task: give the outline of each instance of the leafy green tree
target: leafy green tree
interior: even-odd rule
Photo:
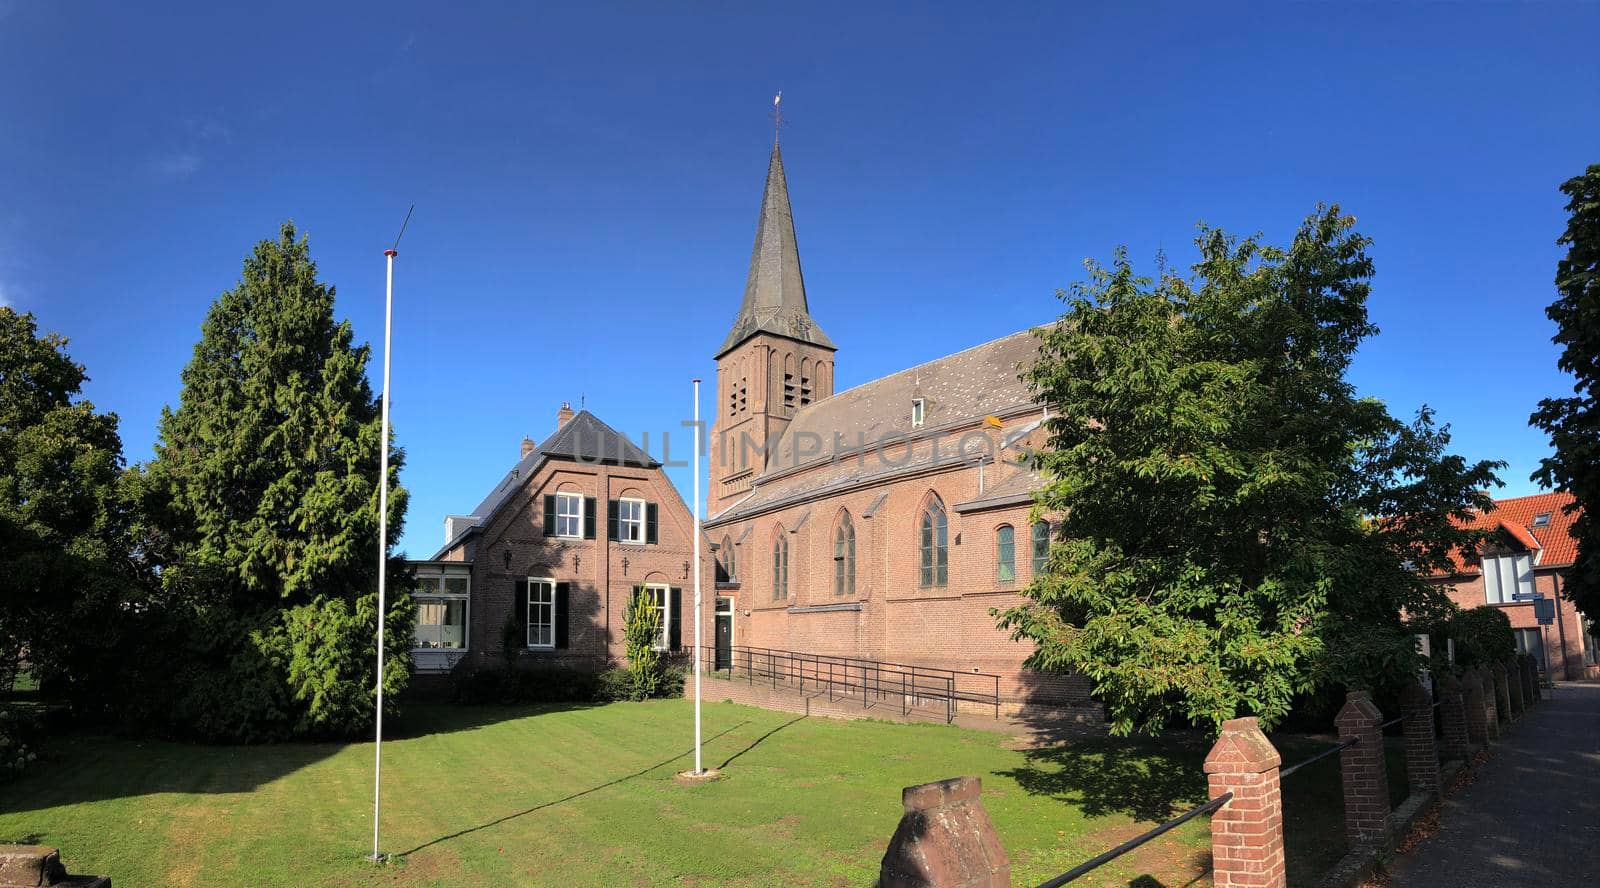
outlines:
[[[1174,718],[1207,725],[1251,713],[1270,725],[1284,717],[1295,694],[1331,684],[1374,688],[1414,672],[1421,662],[1401,613],[1422,618],[1448,609],[1448,600],[1419,577],[1473,537],[1449,520],[1490,504],[1482,488],[1496,481],[1493,463],[1472,464],[1446,453],[1448,433],[1424,407],[1410,424],[1397,421],[1379,401],[1358,397],[1345,375],[1359,342],[1376,332],[1365,310],[1372,270],[1365,239],[1334,206],[1308,217],[1286,249],[1201,226],[1193,277],[1140,278],[1120,249],[1110,270],[1090,263],[1090,280],[1061,295],[1068,307],[1059,322],[1040,331],[1041,356],[1023,375],[1050,410],[1048,445],[1032,458],[1046,478],[1035,511],[1060,517],[1047,568],[1027,589],[1028,602],[1001,615],[1001,624],[1037,644],[1029,663],[1043,670],[1080,672],[1091,680],[1115,732],[1155,731]]]
[[[245,261],[240,281],[213,303],[182,381],[180,405],[163,411],[155,458],[137,484],[147,523],[143,549],[159,562],[162,587],[172,601],[189,658],[182,673],[175,709],[180,723],[205,736],[246,739],[283,735],[345,735],[365,727],[372,716],[376,621],[379,408],[365,373],[371,350],[354,344],[350,324],[334,320],[334,288],[318,280],[307,240],[286,222],[277,240],[261,241]],[[408,677],[412,613],[402,568],[392,561],[385,692],[391,702]],[[404,455],[390,443],[389,546],[399,537],[407,498],[397,482]]]
[[[0,575],[0,685],[8,689],[18,658],[25,653],[35,674],[55,690],[73,694],[75,680],[86,686],[103,665],[104,652],[118,647],[122,632],[121,606],[130,584],[122,538],[126,522],[116,490],[123,463],[116,415],[100,413],[80,395],[86,372],[66,354],[67,339],[55,333],[40,335],[34,317],[0,305]]]
[[[662,670],[661,653],[655,648],[661,636],[660,615],[649,589],[640,588],[635,590],[625,615],[624,630],[625,650],[629,665],[632,698],[639,701],[656,695],[662,682]]]
[[[1573,493],[1578,514],[1571,530],[1578,543],[1578,555],[1566,583],[1567,594],[1587,617],[1600,621],[1600,526],[1594,518],[1600,511],[1600,364],[1600,163],[1562,184],[1561,189],[1568,197],[1569,224],[1557,242],[1569,248],[1558,264],[1555,283],[1560,296],[1545,312],[1558,328],[1553,341],[1563,347],[1557,366],[1575,377],[1574,397],[1543,399],[1529,422],[1549,434],[1555,453],[1542,461],[1532,479],[1544,485]]]

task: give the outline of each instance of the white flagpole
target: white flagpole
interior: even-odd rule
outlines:
[[[385,250],[387,266],[383,378],[381,408],[379,515],[377,671],[377,693],[375,747],[373,846],[370,860],[378,862],[384,859],[379,849],[380,803],[381,797],[381,748],[383,733],[383,711],[385,644],[384,640],[386,607],[388,452],[390,420],[389,405],[393,272],[397,249]]]
[[[701,710],[701,681],[703,661],[702,640],[702,591],[700,546],[701,542],[700,452],[701,444],[699,387],[701,382],[697,377],[693,382],[694,401],[693,410],[694,423],[692,427],[694,442],[693,498],[694,502],[693,564],[694,580],[694,648],[695,652],[694,669],[694,723],[695,775],[703,774],[701,745],[702,739]]]

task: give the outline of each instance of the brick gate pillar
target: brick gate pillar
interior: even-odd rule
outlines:
[[[1381,841],[1385,835],[1390,807],[1381,728],[1382,716],[1366,691],[1352,691],[1347,694],[1347,701],[1335,719],[1341,742],[1354,739],[1356,743],[1340,751],[1346,833],[1351,846]]]
[[[1487,731],[1487,736],[1490,741],[1496,741],[1499,737],[1499,719],[1497,693],[1492,673],[1487,666],[1479,666],[1476,670],[1483,689],[1484,712]]]
[[[1511,710],[1514,715],[1519,716],[1525,711],[1526,707],[1523,692],[1522,669],[1514,655],[1504,666],[1504,670],[1507,676],[1507,684]]]
[[[1466,729],[1471,742],[1478,746],[1486,746],[1489,741],[1487,711],[1481,673],[1474,669],[1465,671],[1459,679],[1463,689]]]
[[[1213,883],[1217,888],[1283,888],[1286,884],[1285,858],[1279,772],[1281,757],[1259,728],[1256,717],[1225,720],[1221,734],[1203,764],[1208,777],[1209,795],[1212,800],[1231,791],[1234,797],[1211,816]]]
[[[1405,742],[1407,774],[1410,792],[1437,795],[1440,789],[1439,757],[1435,737],[1433,700],[1420,682],[1413,681],[1403,689],[1400,698],[1401,709],[1405,719],[1403,723]]]
[[[1509,683],[1505,668],[1502,663],[1492,663],[1488,668],[1493,679],[1495,691],[1495,698],[1500,718],[1508,724],[1513,716],[1510,702]]]
[[[1469,757],[1470,749],[1463,687],[1460,681],[1452,675],[1445,674],[1436,680],[1435,685],[1441,705],[1438,710],[1442,733],[1441,756],[1446,759],[1465,762]]]

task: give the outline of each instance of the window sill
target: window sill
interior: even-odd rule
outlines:
[[[861,611],[864,606],[859,602],[842,602],[830,604],[803,606],[792,606],[787,609],[788,613],[795,614]]]

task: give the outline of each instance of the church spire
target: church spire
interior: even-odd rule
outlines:
[[[742,305],[728,336],[717,353],[718,358],[757,332],[766,332],[833,350],[835,346],[813,321],[809,313],[780,148],[774,141]]]

